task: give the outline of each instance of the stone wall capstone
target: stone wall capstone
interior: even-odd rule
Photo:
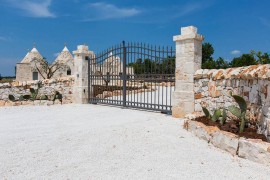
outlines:
[[[265,65],[256,65],[244,67],[215,70],[201,69],[196,71],[194,75],[194,82],[195,104],[195,111],[202,111],[202,106],[207,106],[211,110],[223,107],[227,107],[235,103],[232,97],[230,97],[231,90],[234,94],[242,96],[248,103],[248,109],[250,116],[250,121],[257,123],[259,128],[258,133],[263,133],[270,141],[270,64]]]

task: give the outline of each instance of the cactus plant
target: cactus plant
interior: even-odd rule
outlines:
[[[46,95],[41,95],[40,100],[48,100],[48,96]]]
[[[227,116],[227,113],[225,108],[223,108],[222,111],[222,117],[220,119],[220,124],[223,125],[225,124]]]
[[[211,119],[211,115],[207,108],[203,107],[202,108],[202,109],[204,113],[207,118]]]
[[[36,89],[30,88],[31,98],[30,99],[34,101],[35,99],[36,101],[38,93],[39,89],[39,86],[38,89]]]
[[[214,122],[217,122],[215,121],[219,120],[220,116],[221,118],[224,113],[222,113],[222,110],[218,109],[215,110],[213,114],[214,115],[211,115],[207,108],[203,107],[202,108],[204,113],[206,117],[210,119]]]
[[[235,95],[231,95],[234,99],[238,105],[239,107],[239,108],[233,105],[228,107],[228,110],[234,115],[238,118],[240,119],[240,124],[239,133],[242,133],[244,130],[246,121],[247,121],[246,117],[247,105],[246,101],[241,96]]]
[[[218,110],[215,110],[211,119],[212,121],[216,122],[222,115],[222,113],[220,109],[216,109]]]

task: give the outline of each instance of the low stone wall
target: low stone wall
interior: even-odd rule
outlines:
[[[258,125],[259,129],[259,133],[263,133],[270,141],[270,65],[269,64],[265,65],[256,65],[244,67],[215,70],[200,69],[195,73],[194,77],[195,107],[195,111],[202,111],[201,106],[207,106],[211,110],[223,107],[227,107],[235,103],[230,94],[230,90],[235,94],[242,96],[247,101],[248,105],[248,109],[250,116],[250,121],[255,121]]]
[[[19,101],[13,102],[9,101],[8,96],[12,95],[18,100],[21,95],[31,94],[30,92],[30,88],[38,89],[37,88],[39,83],[41,84],[41,88],[39,90],[39,94],[50,95],[52,95],[56,92],[54,91],[58,91],[62,94],[63,98],[63,104],[73,103],[73,93],[74,77],[63,77],[65,78],[53,79],[40,80],[32,81],[15,82],[9,83],[0,83],[0,106],[4,106],[25,105],[49,105],[53,103],[52,101],[43,100],[27,101]],[[57,100],[56,103],[60,103]]]
[[[207,141],[207,142],[212,144],[216,147],[228,152],[234,156],[236,156],[256,162],[269,166],[270,162],[270,143],[264,142],[262,140],[256,139],[248,139],[241,137],[239,137],[232,133],[220,130],[216,127],[211,126],[207,126],[200,122],[195,121],[191,120],[186,120],[184,124],[184,128],[195,135],[196,136],[203,140]]]

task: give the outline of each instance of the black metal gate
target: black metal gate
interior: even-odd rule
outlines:
[[[160,111],[166,113],[171,113],[171,97],[175,84],[175,50],[171,47],[162,47],[152,46],[140,43],[130,43],[126,44],[124,42],[121,44],[110,48],[89,58],[88,69],[88,91],[89,103],[98,104],[96,103],[114,105]]]

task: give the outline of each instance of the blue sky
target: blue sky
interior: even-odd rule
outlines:
[[[14,75],[14,68],[16,63],[20,61],[26,54],[28,50],[32,48],[35,42],[40,53],[50,61],[55,60],[55,55],[61,51],[66,43],[70,51],[75,50],[78,44],[87,44],[90,50],[97,52],[119,43],[123,40],[133,42],[143,42],[155,45],[173,45],[172,36],[180,34],[180,27],[192,25],[198,27],[199,33],[205,36],[205,42],[209,42],[214,46],[215,52],[214,57],[216,58],[220,56],[230,61],[232,58],[248,52],[252,49],[270,53],[270,15],[269,10],[270,4],[270,0],[153,0],[113,0],[109,1],[75,0],[0,0],[0,72],[3,76]]]

